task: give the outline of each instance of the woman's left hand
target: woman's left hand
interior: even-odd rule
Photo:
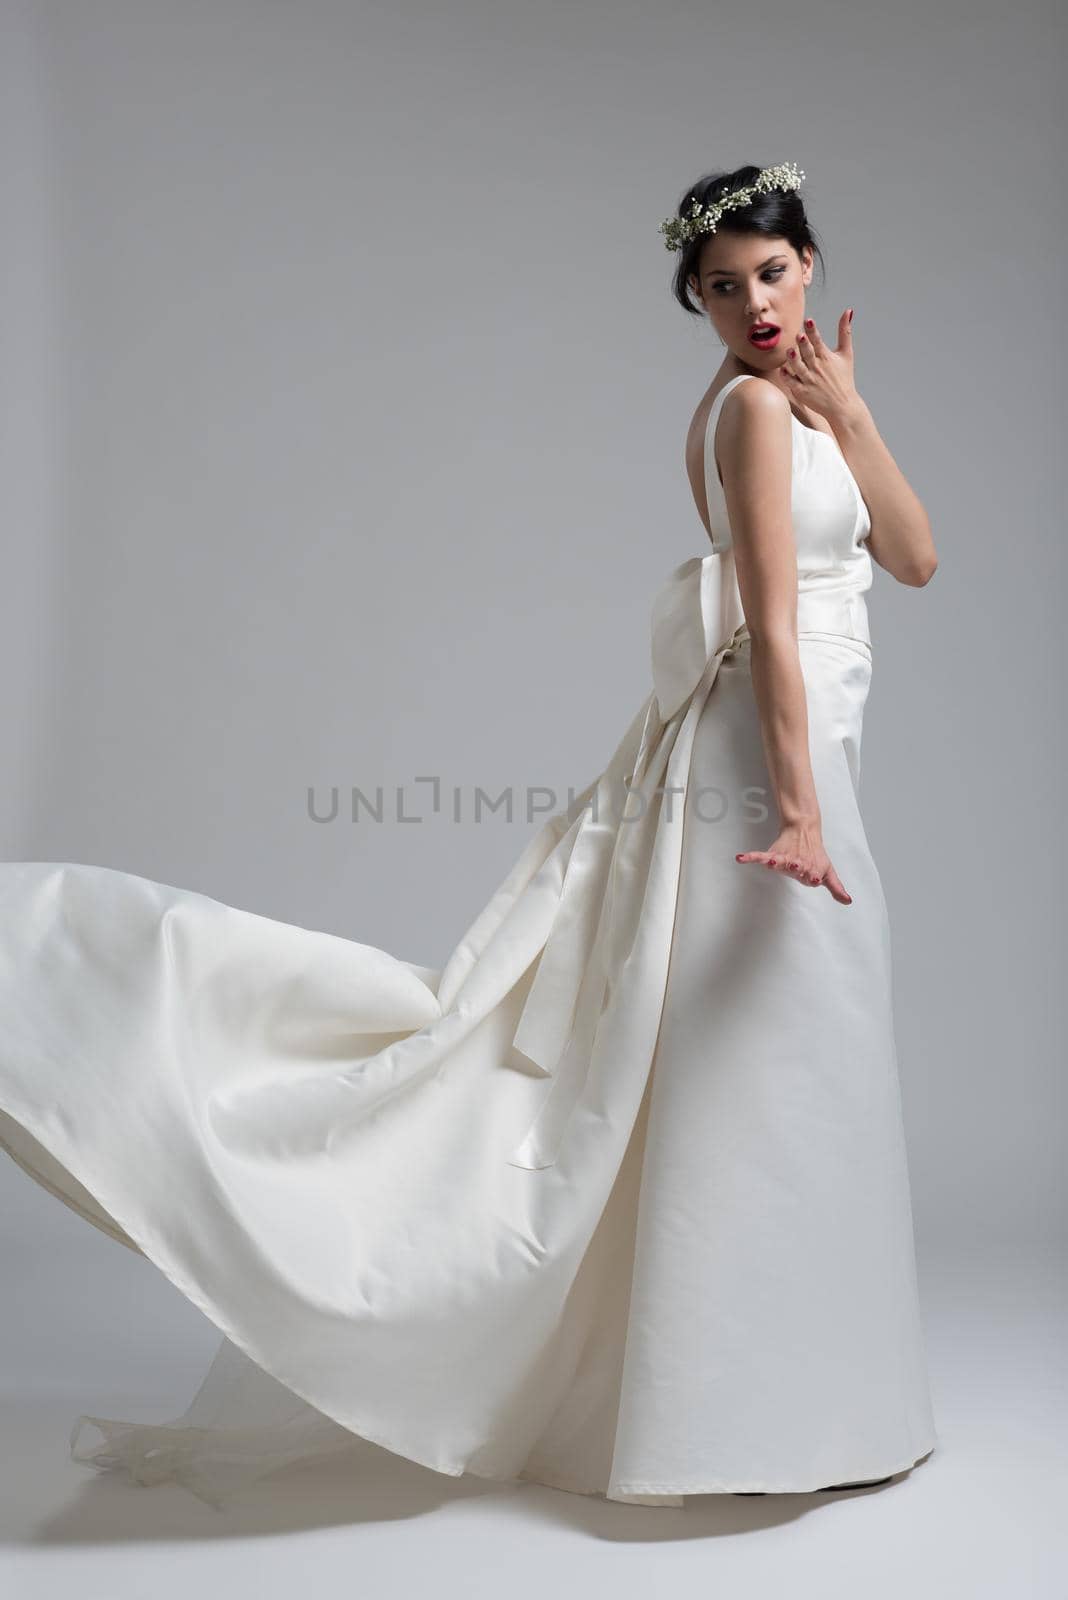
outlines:
[[[791,400],[823,416],[831,423],[850,414],[861,402],[854,383],[854,357],[851,326],[851,312],[847,309],[840,316],[838,348],[829,348],[812,319],[807,319],[804,328],[799,331],[782,364],[774,370]]]

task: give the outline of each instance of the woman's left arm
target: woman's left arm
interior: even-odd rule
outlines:
[[[914,587],[926,584],[938,566],[930,523],[924,508],[883,441],[867,405],[855,388],[851,313],[847,310],[840,315],[838,348],[831,350],[810,318],[800,331],[782,366],[775,370],[789,396],[826,417],[868,508],[872,528],[866,542],[873,559],[899,581]]]
[[[872,528],[865,542],[874,560],[900,582],[920,587],[928,582],[938,565],[930,522],[922,504],[898,466],[882,438],[866,403],[859,396],[847,410],[827,418],[868,508]]]

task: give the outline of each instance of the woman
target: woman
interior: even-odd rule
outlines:
[[[173,1477],[216,1505],[251,1476],[366,1439],[443,1473],[534,1481],[641,1505],[683,1505],[685,1494],[795,1492],[879,1481],[914,1464],[936,1443],[923,1355],[892,1021],[886,908],[857,807],[861,716],[872,669],[865,600],[873,556],[903,582],[923,583],[935,567],[926,517],[886,451],[855,388],[849,327],[832,351],[803,316],[814,251],[793,166],[703,179],[663,228],[680,257],[675,289],[695,294],[729,351],[694,421],[687,462],[713,550],[676,568],[653,601],[651,690],[600,776],[540,830],[438,973],[345,939],[268,919],[123,872],[71,863],[6,863],[0,871],[0,1141],[31,1175],[102,1231],[151,1260],[225,1335],[190,1410],[164,1425],[80,1416],[71,1439],[76,1459],[150,1483]],[[86,1423],[104,1435],[96,1447],[77,1446]]]

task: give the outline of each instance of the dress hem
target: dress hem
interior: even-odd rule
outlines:
[[[539,1475],[523,1471],[513,1481],[521,1480],[572,1493],[600,1496],[608,1500],[624,1496],[678,1496],[733,1493],[808,1494],[819,1492],[828,1485],[757,1481],[746,1479],[689,1485],[638,1482],[612,1483],[607,1490],[579,1486],[575,1481],[553,1480],[549,1475]],[[909,1470],[928,1458],[939,1445],[939,1437],[936,1433],[929,1444],[919,1454],[911,1453],[892,1467],[862,1468],[850,1467],[839,1476],[834,1472],[835,1481],[847,1483],[881,1479]]]
[[[8,1102],[3,1110],[100,1204],[126,1237],[114,1233],[99,1217],[88,1214],[72,1195],[50,1181],[0,1137],[0,1146],[35,1181],[103,1234],[143,1255],[245,1355],[313,1408],[323,1408],[285,1373],[284,1364],[256,1354],[255,1343],[237,1330],[215,1305],[138,1225],[128,1225],[125,1203],[114,1204],[106,1183],[99,1183],[64,1145],[64,1141],[22,1108],[14,1112]],[[821,1486],[745,1481],[685,1486],[641,1483],[610,1484],[607,1489],[582,1485],[523,1470],[509,1477],[478,1473],[465,1462],[434,1460],[342,1419],[331,1412],[322,1412],[355,1436],[432,1471],[455,1478],[468,1474],[488,1482],[521,1484],[530,1483],[566,1492],[605,1498],[635,1495],[635,1504],[642,1504],[641,1496],[677,1497],[716,1493],[815,1493]],[[833,1474],[836,1481],[887,1476],[886,1467],[853,1467]],[[891,1474],[910,1469],[931,1452],[939,1442],[937,1433],[925,1449],[888,1469]],[[72,1454],[79,1422],[97,1420],[81,1414],[71,1435]],[[90,1459],[73,1457],[87,1465],[94,1465]]]

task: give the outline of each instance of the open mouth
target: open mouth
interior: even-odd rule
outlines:
[[[776,325],[768,324],[757,324],[748,331],[749,342],[760,347],[772,347],[777,341],[781,331]]]

